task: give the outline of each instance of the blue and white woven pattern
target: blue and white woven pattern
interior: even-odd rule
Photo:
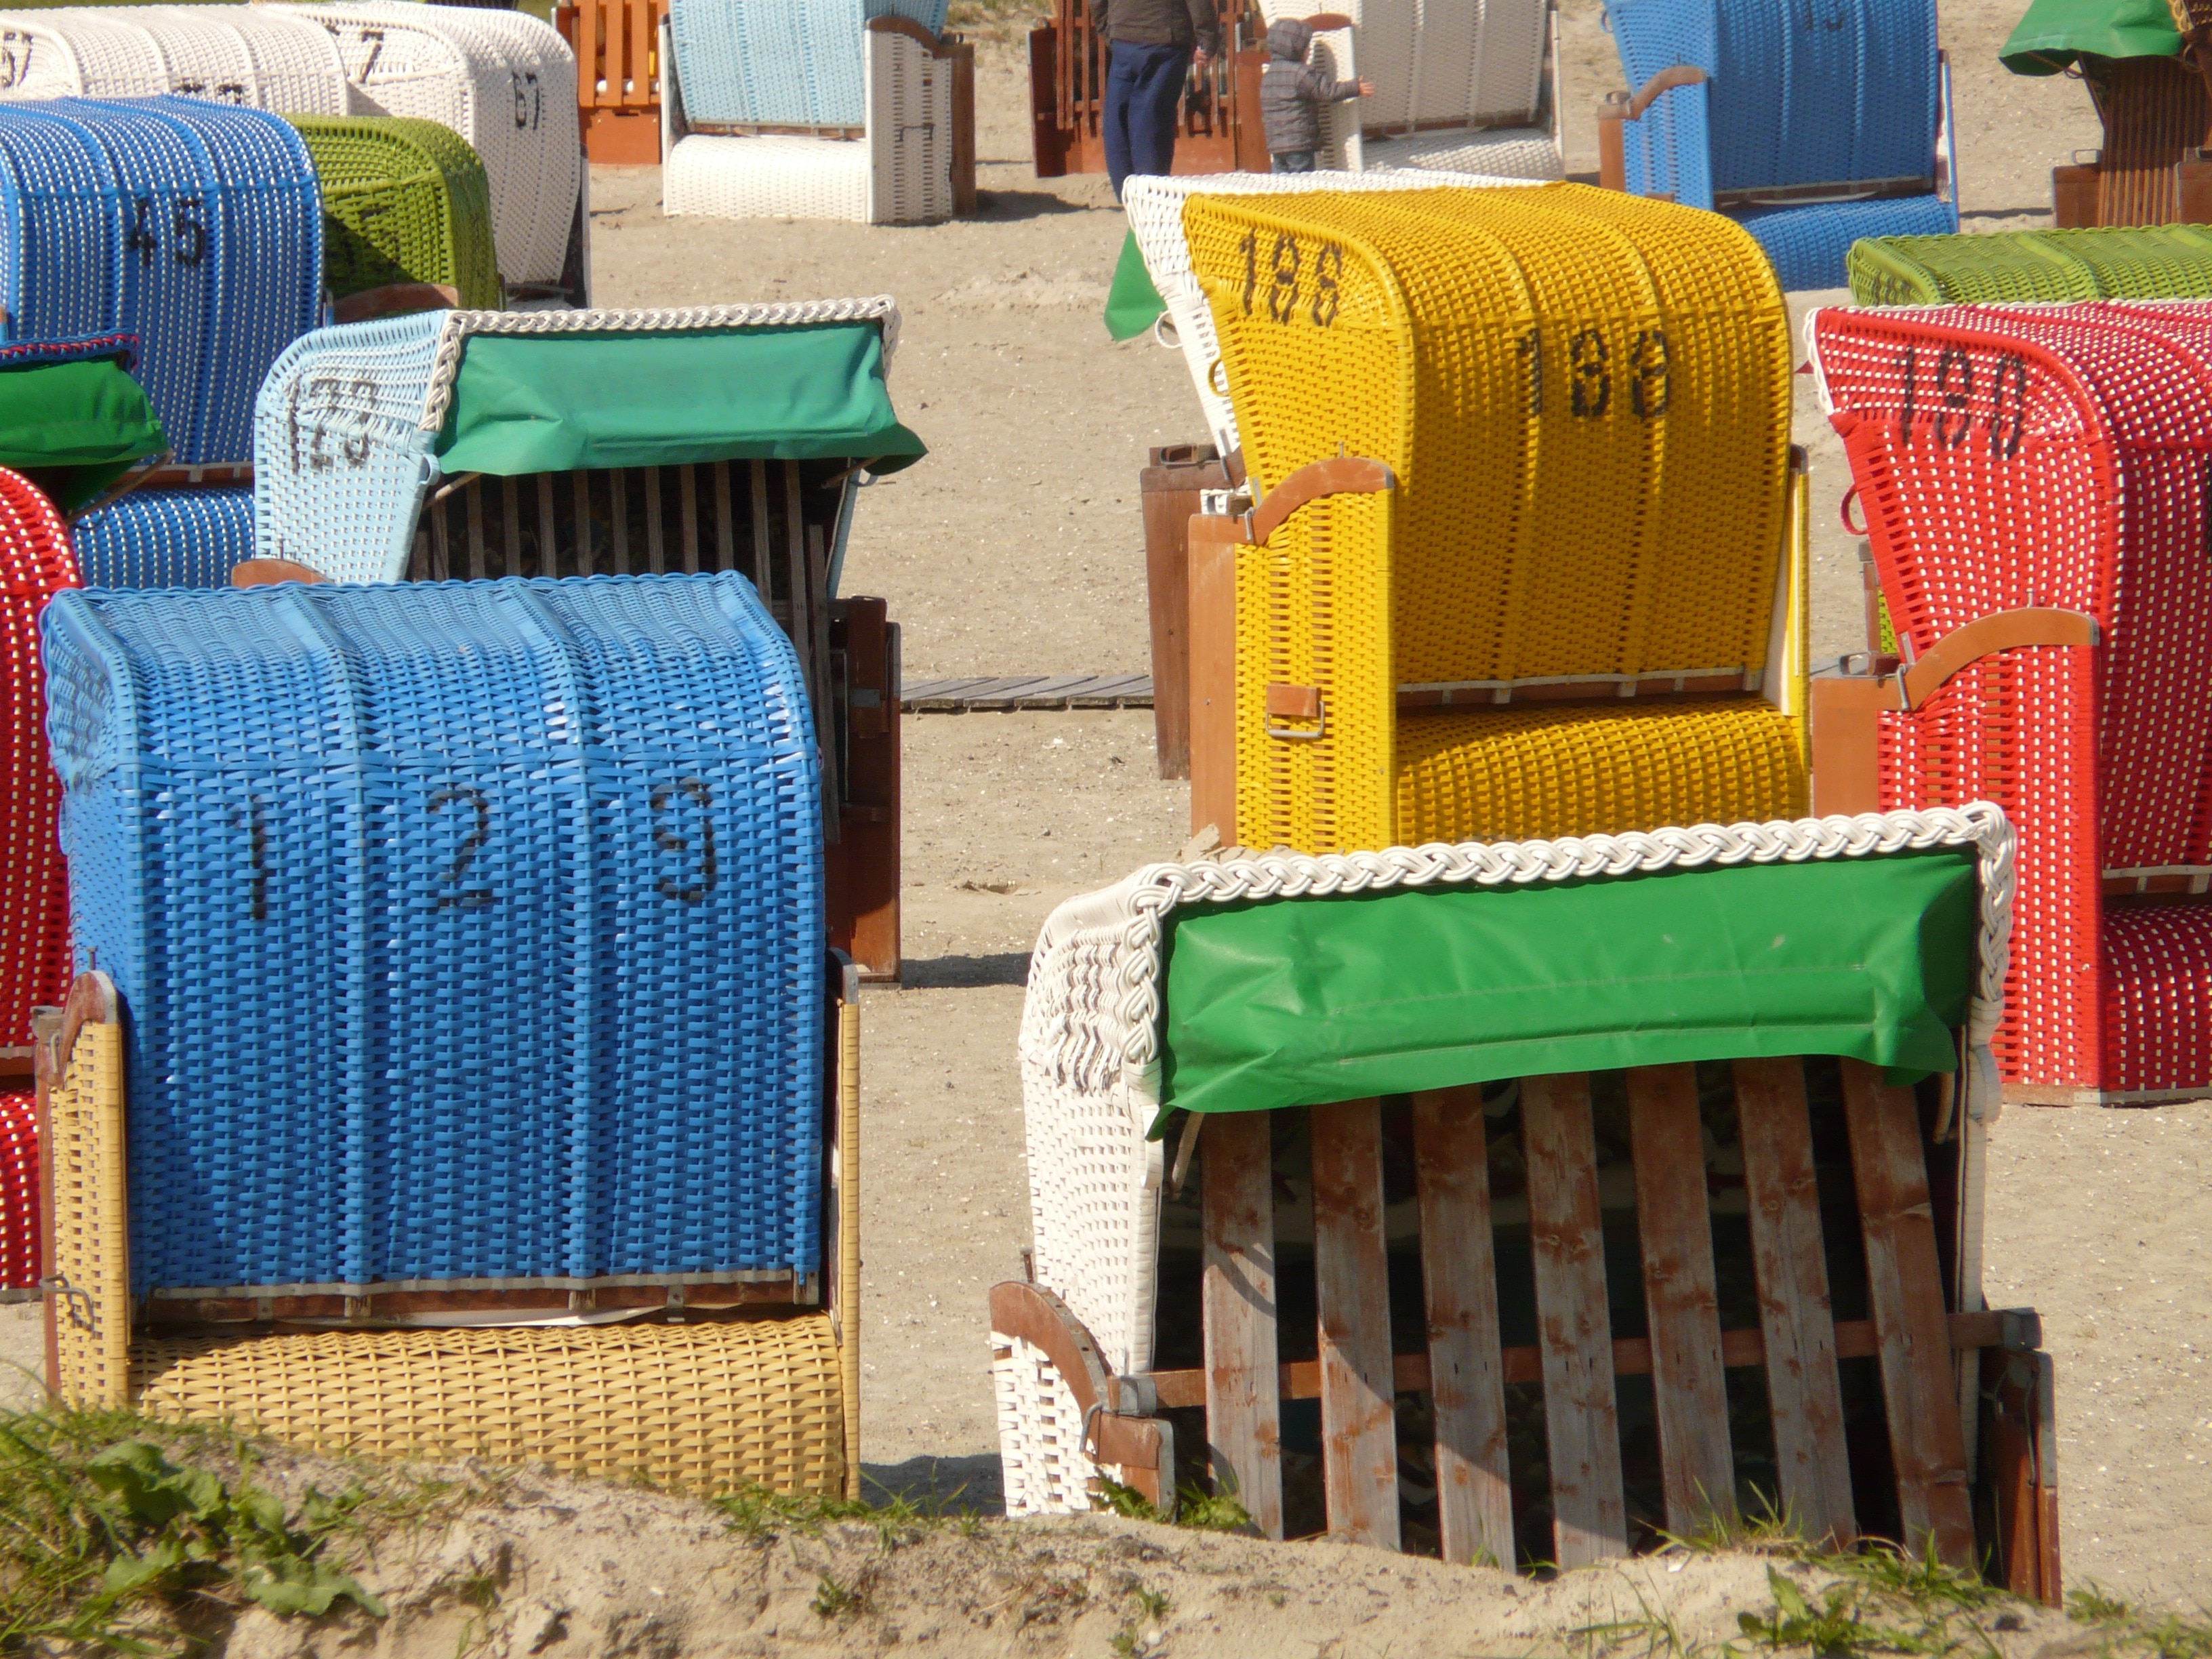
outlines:
[[[1956,229],[1956,204],[1932,191],[1943,93],[1933,0],[1607,0],[1607,9],[1627,82],[1632,89],[1669,66],[1692,65],[1706,70],[1707,82],[1665,92],[1625,131],[1627,182],[1630,191],[1711,208],[1717,193],[1831,185],[1844,197],[1853,184],[1929,178],[1930,193],[1874,201],[1829,201],[1734,210],[1775,259],[1785,289],[1842,285],[1844,252],[1856,235],[1905,234],[1904,225]]]
[[[724,1279],[819,1270],[824,988],[819,781],[811,720],[793,650],[742,575],[80,593],[45,621],[50,740],[61,778],[76,956],[113,976],[129,1012],[131,1255],[140,1290],[599,1281],[619,1277]]]
[[[434,448],[468,339],[477,334],[620,334],[786,326],[872,319],[882,328],[886,373],[896,350],[900,314],[889,297],[655,310],[605,310],[527,313],[451,311],[320,329],[300,339],[270,369],[256,401],[254,443],[257,552],[305,564],[331,580],[391,583],[404,578],[424,497],[441,475]]]
[[[64,100],[0,105],[0,298],[13,336],[40,338],[123,331],[140,337],[137,373],[179,462],[240,462],[250,455],[253,392],[281,349],[318,319],[322,278],[322,214],[312,162],[300,135],[277,116],[196,99],[166,96],[143,100]]]
[[[141,489],[74,521],[71,539],[83,586],[99,588],[228,587],[233,568],[254,553],[252,489],[239,488]]]
[[[944,28],[947,0],[672,0],[670,25],[686,120],[694,124],[862,128],[866,115],[863,74],[864,29],[869,18],[894,15],[908,18],[937,35]]]

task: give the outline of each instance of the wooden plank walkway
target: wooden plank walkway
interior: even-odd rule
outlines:
[[[910,713],[1018,712],[1039,710],[1152,708],[1153,697],[1152,680],[1148,673],[1057,676],[976,677],[914,682],[901,688],[901,708]]]

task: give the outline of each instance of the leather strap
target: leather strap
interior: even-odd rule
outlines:
[[[1311,463],[1293,471],[1248,515],[1249,537],[1252,542],[1263,544],[1293,512],[1315,501],[1339,494],[1380,493],[1396,488],[1395,475],[1387,465],[1370,458],[1343,456]]]
[[[1900,702],[1905,709],[1917,709],[1940,690],[1952,678],[1984,656],[2004,650],[2035,647],[2089,647],[2100,643],[2100,631],[2094,618],[2081,612],[2056,608],[2028,607],[1990,614],[1978,618],[1946,635],[1899,676]]]

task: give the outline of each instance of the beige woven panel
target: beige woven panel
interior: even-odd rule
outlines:
[[[112,1408],[125,1404],[130,1349],[130,1310],[123,1091],[125,1060],[120,1024],[88,1023],[81,1028],[59,1082],[50,1088],[48,1100],[53,1205],[52,1271],[59,1284],[49,1295],[57,1336],[57,1392],[71,1405]]]
[[[658,1484],[710,1496],[755,1481],[782,1492],[843,1493],[848,1481],[839,1357],[828,1314],[723,1322],[581,1328],[325,1332],[249,1337],[195,1336],[143,1339],[132,1352],[132,1389],[143,1411],[164,1418],[234,1421],[298,1444],[373,1455],[441,1460],[473,1455],[506,1465],[543,1461],[566,1473],[620,1480],[641,1473]]]

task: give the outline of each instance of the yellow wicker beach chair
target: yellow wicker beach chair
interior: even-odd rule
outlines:
[[[287,118],[301,132],[314,162],[325,214],[324,279],[336,299],[393,283],[415,283],[453,288],[465,309],[500,309],[505,302],[491,233],[491,199],[483,164],[467,142],[446,126],[414,118],[295,115]]]
[[[840,976],[823,1097],[832,1187],[827,1293],[810,1306],[781,1305],[750,1284],[692,1285],[680,1297],[645,1284],[579,1295],[483,1291],[465,1314],[453,1291],[134,1302],[130,1267],[125,1039],[116,994],[104,974],[79,975],[64,1011],[44,1011],[35,1050],[48,1146],[47,1377],[57,1395],[74,1406],[135,1408],[160,1418],[229,1422],[304,1446],[380,1455],[549,1463],[567,1473],[653,1482],[708,1496],[757,1483],[786,1493],[859,1494],[858,978],[848,963]]]
[[[1807,544],[1802,459],[1790,449],[1788,319],[1770,266],[1747,234],[1717,216],[1575,185],[1189,198],[1183,223],[1213,315],[1255,501],[1250,512],[1192,521],[1194,823],[1245,845],[1322,852],[1475,838],[1551,837],[1682,823],[1794,817],[1807,805],[1802,738]]]

